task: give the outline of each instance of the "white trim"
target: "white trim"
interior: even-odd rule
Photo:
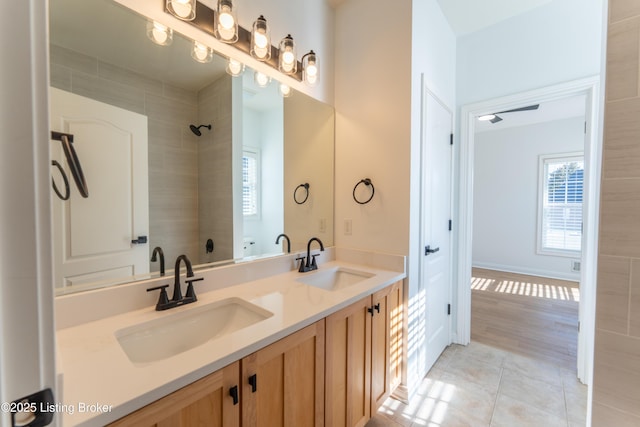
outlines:
[[[475,117],[497,111],[509,109],[540,102],[546,102],[577,95],[587,95],[585,154],[584,224],[580,312],[581,330],[579,334],[578,353],[578,378],[590,385],[593,365],[593,345],[595,330],[595,290],[597,259],[597,238],[599,210],[600,168],[602,141],[599,137],[600,109],[600,77],[594,76],[543,88],[463,106],[461,110],[461,118],[459,188],[459,199],[458,216],[459,220],[457,276],[458,280],[458,306],[454,307],[457,323],[456,342],[467,345],[470,341],[471,297],[470,287],[472,258],[474,148]]]
[[[474,268],[478,268],[512,273],[535,276],[554,279],[573,281],[580,281],[580,274],[578,273],[570,274],[572,273],[561,273],[557,271],[553,271],[540,269],[530,268],[518,266],[499,264],[493,263],[473,262],[472,265]]]

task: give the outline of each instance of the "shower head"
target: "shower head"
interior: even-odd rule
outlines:
[[[200,130],[201,127],[205,127],[210,130],[211,130],[212,125],[211,124],[207,125],[201,125],[196,127],[195,125],[191,124],[190,127],[191,131],[197,136],[201,136],[202,134]]]

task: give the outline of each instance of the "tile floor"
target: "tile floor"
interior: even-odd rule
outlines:
[[[574,372],[530,358],[475,342],[467,346],[453,345],[445,350],[422,383],[416,395],[408,405],[391,398],[386,401],[375,416],[367,423],[366,427],[390,426],[469,427],[572,427],[585,426],[587,393],[587,387],[579,383]]]

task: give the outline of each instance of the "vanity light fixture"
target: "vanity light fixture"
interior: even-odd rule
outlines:
[[[242,75],[245,69],[245,64],[241,63],[241,62],[231,58],[229,58],[227,63],[226,70],[227,73],[234,77],[238,77],[238,76]]]
[[[212,61],[213,55],[213,50],[207,46],[197,41],[194,41],[192,50],[191,54],[192,58],[198,62],[203,63],[208,63]]]
[[[147,21],[147,35],[150,40],[157,44],[162,46],[166,46],[171,44],[173,39],[173,30],[166,26],[155,21]]]
[[[280,83],[279,87],[279,91],[283,98],[284,97],[285,98],[291,96],[292,92],[291,88],[287,85],[282,83]]]
[[[314,51],[312,50],[307,53],[308,54],[303,55],[302,60],[302,78],[308,85],[313,86],[317,83],[318,77],[318,64],[317,57]]]
[[[271,77],[270,77],[263,73],[255,70],[254,75],[254,81],[259,87],[263,88],[267,86],[271,81]]]
[[[238,39],[238,31],[237,8],[233,0],[218,0],[215,19],[215,35],[218,40],[227,43],[235,43]]]
[[[253,24],[251,35],[251,43],[250,54],[255,58],[261,61],[268,61],[271,57],[271,45],[270,30],[267,24],[267,22],[263,15],[260,15],[258,19]]]
[[[289,34],[280,41],[279,47],[279,51],[278,66],[279,70],[285,74],[289,75],[297,73],[297,67],[296,50],[294,41],[291,35]]]
[[[168,11],[176,17],[182,20],[189,21],[195,19],[196,15],[196,0],[166,0],[165,6]]]

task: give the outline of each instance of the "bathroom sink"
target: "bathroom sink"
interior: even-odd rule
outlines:
[[[340,267],[338,267],[333,269],[309,274],[299,278],[297,281],[311,286],[326,290],[337,290],[345,288],[372,277],[376,274]]]
[[[194,308],[173,314],[165,312],[166,316],[119,330],[115,334],[120,345],[133,364],[143,364],[164,359],[192,349],[211,340],[234,332],[271,317],[273,313],[240,298],[229,298],[200,307]]]

